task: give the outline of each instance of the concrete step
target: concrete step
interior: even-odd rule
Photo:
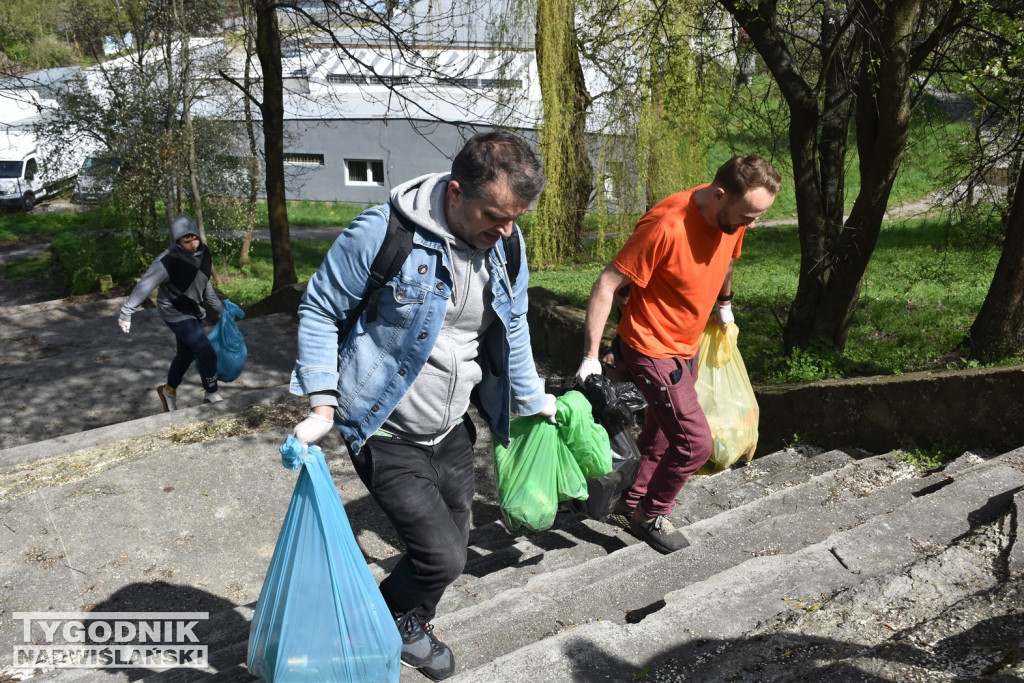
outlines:
[[[644,681],[699,680],[936,680],[942,678],[975,678],[998,671],[1020,678],[1024,665],[1017,656],[1024,636],[1024,618],[1019,609],[1024,577],[1007,577],[1005,561],[1008,550],[1017,546],[1021,494],[1017,494],[1013,509],[992,523],[983,524],[934,554],[924,554],[902,571],[883,573],[834,594],[791,600],[791,609],[745,633],[742,638],[719,641],[713,645],[716,656],[690,656],[678,651],[670,661],[653,669]],[[710,653],[709,644],[696,644],[697,648]]]
[[[574,627],[511,649],[506,656],[481,658],[463,657],[464,667],[452,681],[587,680],[630,680],[675,655],[691,661],[721,656],[729,643],[738,642],[764,623],[790,613],[811,610],[834,595],[873,578],[901,574],[927,554],[934,554],[1007,513],[1015,492],[1024,487],[1024,449],[947,477],[941,474],[915,481],[919,485],[903,503],[868,516],[863,522],[786,551],[757,556],[705,576],[695,571],[692,557],[712,544],[711,538],[697,535],[695,544],[662,560],[691,580],[674,590],[668,585],[663,598],[636,623],[620,623],[606,618],[565,621]],[[547,600],[545,614],[571,615],[561,597]],[[478,630],[474,640],[476,648],[493,650],[495,640]],[[899,479],[856,500],[866,501],[909,481]],[[613,587],[607,582],[588,585],[584,590],[596,597]],[[636,586],[636,571],[623,571],[617,581]],[[665,574],[646,572],[646,582],[659,585]],[[502,618],[506,631],[516,632],[521,625]],[[490,604],[491,613],[509,614],[500,605]],[[786,653],[775,652],[776,662],[786,660]],[[456,647],[462,636],[445,639]],[[791,673],[781,677],[786,680],[802,679]],[[777,536],[767,546],[782,546]],[[482,660],[476,666],[466,659]],[[788,491],[783,497],[796,501]]]
[[[460,660],[468,670],[555,633],[596,619],[626,624],[657,608],[667,593],[740,564],[752,557],[786,554],[823,539],[840,529],[853,527],[878,514],[884,514],[907,503],[931,479],[917,477],[913,468],[886,455],[848,463],[841,468],[814,476],[800,484],[694,524],[684,530],[692,546],[666,557],[639,543],[604,557],[596,558],[583,565],[532,577],[522,588],[505,591],[485,603],[440,616],[435,622],[446,641],[456,647],[461,643],[473,643],[472,647],[463,647]]]
[[[446,594],[439,608],[440,617],[435,621],[444,638],[459,654],[460,667],[469,667],[497,656],[492,639],[506,628],[518,630],[524,620],[546,625],[547,631],[533,636],[538,639],[572,624],[557,617],[558,595],[573,594],[575,600],[589,602],[590,598],[580,588],[594,581],[593,574],[611,574],[601,581],[613,581],[631,566],[640,562],[657,563],[662,557],[620,530],[573,514],[560,514],[555,529],[514,542],[510,547],[483,555],[480,561],[508,552],[525,552],[526,542],[535,545],[542,537],[544,545],[534,556],[538,560],[505,566],[486,576],[473,577],[469,565],[466,573]],[[813,500],[835,497],[834,488],[838,482],[857,482],[856,495],[863,496],[866,488],[878,488],[886,481],[897,480],[906,489],[893,496],[901,501],[908,500],[912,493],[927,484],[908,467],[890,457],[866,459],[861,464],[842,452],[828,452],[807,458],[807,454],[785,453],[768,458],[763,466],[739,477],[730,477],[725,473],[701,479],[707,496],[725,495],[733,478],[744,478],[747,485],[756,482],[758,469],[765,479],[761,487],[767,497],[741,505],[732,513],[749,508],[765,508],[772,497],[787,498],[792,489],[782,493],[773,490],[773,477],[801,462],[807,473],[799,471],[789,473],[797,480],[803,480]],[[626,541],[620,551],[600,552],[594,539],[612,536],[609,529]],[[540,583],[545,584],[555,607],[554,618],[537,605],[542,602],[536,597]],[[623,592],[644,591],[627,577],[614,589]],[[239,644],[229,649],[244,659],[246,631],[239,629]],[[462,637],[461,626],[469,633],[479,621],[490,621],[487,629]],[[577,524],[594,531],[595,538],[584,544]],[[484,528],[486,536],[497,538],[508,534],[493,528]],[[613,608],[613,615],[600,618],[624,619],[623,608]],[[674,584],[657,575],[649,578],[658,586]],[[576,540],[574,545],[555,547],[557,538]],[[403,679],[415,680],[419,674],[403,670]],[[795,504],[793,499],[778,504],[784,508]],[[609,596],[605,595],[597,603],[606,603]],[[750,556],[743,553],[737,563]],[[623,556],[628,551],[636,551],[632,556]],[[594,569],[600,562],[604,569]]]

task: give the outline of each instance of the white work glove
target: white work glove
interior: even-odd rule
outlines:
[[[719,303],[717,308],[716,315],[717,320],[724,331],[730,323],[734,323],[735,319],[732,311],[732,307],[730,301],[725,303]]]
[[[544,407],[540,410],[538,414],[547,418],[550,423],[557,424],[556,417],[556,412],[557,408],[555,396],[551,394],[545,394],[546,402]]]
[[[332,419],[327,418],[311,412],[307,418],[295,426],[292,433],[298,441],[307,445],[314,444],[329,433],[334,424]]]
[[[122,332],[129,335],[131,324],[130,320],[124,320],[118,319],[118,324]]]
[[[602,366],[599,360],[594,358],[584,357],[576,373],[576,380],[580,386],[583,386],[586,378],[592,375],[598,375],[602,374]]]

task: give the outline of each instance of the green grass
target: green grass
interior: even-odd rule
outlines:
[[[367,208],[367,205],[324,201],[288,201],[288,216],[289,224],[293,226],[316,227],[329,227],[346,226],[354,218]],[[269,224],[265,200],[257,203],[257,226],[266,228]]]
[[[4,276],[9,279],[16,281],[28,278],[45,276],[51,267],[51,254],[48,252],[13,260],[4,267]]]
[[[9,212],[0,214],[0,243],[8,242],[26,238],[40,236],[51,237],[67,230],[79,230],[83,227],[93,223],[93,218],[88,214],[75,214],[71,213],[63,214]]]
[[[253,242],[250,252],[252,264],[244,269],[237,268],[237,252],[232,260],[219,265],[226,281],[219,288],[234,302],[243,307],[269,296],[273,277],[271,250],[269,239]],[[329,240],[292,240],[291,243],[297,276],[300,282],[308,280],[318,268],[333,242]]]

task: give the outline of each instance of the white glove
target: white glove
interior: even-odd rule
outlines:
[[[307,418],[294,427],[292,432],[296,439],[304,444],[313,444],[328,434],[333,426],[333,420],[311,412]]]
[[[582,387],[586,378],[592,375],[598,375],[602,374],[602,367],[600,361],[594,358],[584,357],[576,373],[576,380]]]
[[[547,418],[550,423],[557,424],[556,417],[556,412],[557,408],[555,395],[550,394],[546,394],[546,405],[537,413]]]
[[[131,324],[130,320],[124,320],[118,319],[118,324],[123,333],[129,334],[130,330]]]
[[[731,303],[726,302],[718,304],[716,314],[717,320],[724,331],[730,323],[734,323],[735,320],[733,315]]]

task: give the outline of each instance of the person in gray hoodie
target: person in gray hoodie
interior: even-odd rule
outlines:
[[[132,315],[137,311],[153,289],[158,289],[157,306],[162,318],[175,335],[177,346],[176,354],[170,365],[166,384],[157,387],[157,393],[165,412],[175,409],[177,389],[193,360],[197,359],[201,382],[205,392],[204,403],[220,401],[217,377],[217,354],[199,322],[205,318],[204,301],[219,313],[224,313],[224,306],[211,285],[212,261],[209,250],[201,241],[198,228],[193,220],[185,214],[179,214],[171,223],[173,245],[159,255],[134,288],[122,307],[117,324],[126,335],[130,332]]]
[[[299,442],[314,443],[335,427],[346,442],[355,469],[405,544],[405,553],[379,587],[402,636],[402,661],[436,681],[453,675],[457,666],[450,648],[437,638],[430,623],[444,590],[460,576],[466,561],[474,488],[474,426],[467,413],[472,400],[496,439],[508,445],[510,415],[543,415],[554,421],[555,397],[546,393],[534,363],[526,316],[528,273],[518,220],[543,188],[544,180],[537,157],[523,140],[509,133],[493,132],[472,137],[454,159],[451,174],[428,174],[393,188],[390,203],[366,210],[342,232],[309,282],[299,309],[298,357],[292,379],[292,393],[309,396],[312,413],[292,430]],[[382,246],[391,211],[414,230],[412,249],[397,275],[382,285],[373,318],[358,306],[367,293],[371,264]],[[510,249],[518,249],[518,260],[507,258]],[[517,272],[509,273],[510,263],[518,263]],[[350,328],[339,341],[340,328]]]

